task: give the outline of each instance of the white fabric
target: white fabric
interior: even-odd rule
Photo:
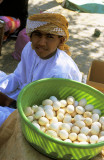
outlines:
[[[29,36],[34,30],[35,30],[39,27],[45,25],[49,23],[49,22],[38,21],[34,21],[27,19],[26,32]],[[64,36],[66,36],[66,34],[62,28],[57,27],[52,30],[49,31],[52,32],[52,31],[57,33],[57,35]]]
[[[64,51],[57,49],[57,50],[56,54],[52,57],[48,59],[41,59],[31,47],[31,42],[28,42],[27,44],[22,51],[21,60],[14,72],[9,75],[7,75],[3,72],[0,72],[0,91],[4,93],[10,97],[16,100],[19,93],[22,88],[26,85],[33,81],[34,81],[45,78],[62,78],[75,80],[81,82],[82,76],[77,66],[70,56],[67,55]]]
[[[26,30],[27,34],[31,33],[36,29],[38,29],[36,28],[44,25],[50,22],[35,21],[34,21],[27,19]]]
[[[0,105],[0,127],[2,124],[6,119],[15,109],[10,108],[5,106],[6,107],[1,107]]]

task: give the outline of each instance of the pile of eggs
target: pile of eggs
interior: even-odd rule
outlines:
[[[68,96],[65,101],[65,99],[59,100],[54,96],[52,96],[47,99],[43,100],[41,105],[34,105],[31,107],[26,107],[24,111],[25,114],[29,121],[36,127],[48,135],[59,140],[77,144],[94,144],[99,142],[104,141],[104,116],[101,116],[101,111],[98,109],[94,109],[94,106],[91,104],[87,104],[87,102],[85,98],[81,99],[80,101],[76,101],[74,97],[72,96]]]

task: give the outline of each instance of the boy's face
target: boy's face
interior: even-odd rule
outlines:
[[[63,44],[64,38],[65,37],[59,37],[59,36],[47,33],[37,30],[33,32],[30,38],[30,39],[32,43],[32,47],[36,52],[39,57],[43,59],[47,59],[51,57],[55,54],[57,48],[62,42]]]

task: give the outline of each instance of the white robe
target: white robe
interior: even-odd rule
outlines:
[[[82,78],[82,76],[76,64],[70,56],[68,55],[63,51],[59,49],[57,49],[57,51],[55,55],[48,59],[41,59],[31,47],[31,42],[28,42],[26,46],[24,48],[21,55],[21,60],[14,72],[8,75],[7,76],[4,72],[0,71],[0,91],[4,93],[10,97],[16,100],[18,96],[19,93],[23,87],[33,81],[34,81],[45,78],[62,78],[75,80],[81,82]],[[0,110],[3,109],[3,107],[0,107]]]

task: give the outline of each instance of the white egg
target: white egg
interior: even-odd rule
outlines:
[[[34,116],[29,116],[27,117],[30,122],[32,122],[34,118],[32,117]]]
[[[40,126],[40,130],[43,132],[46,132],[46,127],[42,126]]]
[[[87,140],[88,144],[90,141],[90,137],[91,136],[87,135]]]
[[[77,140],[77,134],[75,133],[70,133],[69,136],[69,140],[70,138],[72,142],[73,141]]]
[[[92,118],[91,116],[92,120],[92,122],[97,122],[99,119],[99,115],[97,114],[92,114]]]
[[[74,116],[74,120],[77,121],[79,120],[83,120],[85,118],[81,115],[77,114]]]
[[[38,111],[34,114],[33,115],[34,119],[38,119],[43,116],[45,116],[45,112],[43,111]]]
[[[36,113],[38,111],[43,111],[45,110],[41,107],[39,107],[36,109]]]
[[[83,98],[79,101],[78,105],[84,107],[87,103],[86,99],[84,98]]]
[[[73,126],[73,124],[69,122],[69,123],[66,124],[70,125],[71,129]]]
[[[65,109],[61,109],[61,107],[57,112],[57,114],[61,113],[65,114]]]
[[[99,138],[98,141],[99,142],[100,142],[104,141],[104,136],[103,136]]]
[[[59,128],[59,125],[56,123],[51,123],[49,126],[49,130],[53,130],[57,132],[58,132]]]
[[[33,109],[32,111],[31,107],[26,107],[24,110],[25,115],[28,116],[32,115],[33,113]]]
[[[79,102],[78,101],[74,101],[74,105],[73,103],[74,107],[77,107]]]
[[[100,131],[99,127],[96,125],[92,125],[91,128],[91,134],[94,135],[98,135]]]
[[[40,125],[37,123],[33,121],[32,123],[36,128],[40,129]]]
[[[59,127],[60,130],[60,127],[62,123],[63,122],[58,122],[57,124]]]
[[[32,124],[33,123],[38,123],[38,120],[33,120]]]
[[[62,104],[58,101],[55,101],[53,104],[53,110],[54,110],[56,111],[60,109],[61,105]]]
[[[75,122],[75,125],[79,127],[80,128],[85,127],[85,123],[82,121],[79,120]]]
[[[80,144],[80,142],[78,141],[73,141],[74,144]]]
[[[55,96],[50,96],[50,98],[48,98],[54,102],[58,100]]]
[[[77,113],[76,112],[75,110],[72,114],[71,112],[70,115],[74,118]]]
[[[59,133],[60,138],[64,140],[67,139],[68,139],[68,132],[65,130],[60,130]]]
[[[72,96],[68,96],[66,100],[68,104],[73,105],[75,101],[74,97]]]
[[[93,121],[92,126],[93,124],[99,126],[97,127],[101,128],[101,123],[99,122],[94,122]]]
[[[90,104],[89,104],[85,106],[85,110],[88,111],[92,111],[94,108],[94,106]]]
[[[97,143],[98,141],[98,136],[96,135],[92,135],[90,138],[90,143],[93,144]]]
[[[61,107],[65,107],[67,104],[66,100],[60,100],[61,106]]]
[[[53,119],[54,115],[52,110],[50,109],[46,109],[48,110],[45,110],[46,117],[50,120],[51,119]]]
[[[49,120],[45,117],[41,117],[38,122],[39,124],[43,126],[49,123]]]
[[[70,132],[71,128],[71,126],[67,123],[62,123],[60,126],[61,131],[62,130],[67,130],[65,131]]]
[[[55,131],[51,130],[47,130],[45,133],[50,136],[54,138],[57,138],[57,133]]]
[[[100,117],[99,123],[100,122],[102,124],[104,124],[104,116]]]
[[[73,142],[69,139],[66,139],[63,141],[71,143]]]
[[[67,105],[66,110],[67,112],[71,114],[72,113],[74,112],[74,106],[72,105]]]
[[[70,123],[72,119],[71,115],[67,114],[65,114],[63,121],[63,123]]]
[[[33,105],[32,108],[33,111],[36,112],[37,112],[38,105]]]
[[[72,130],[71,128],[72,132],[79,134],[78,133],[80,132],[80,128],[77,126],[72,126]]]
[[[92,124],[92,119],[88,117],[84,119],[84,121],[86,125],[87,126],[91,126]]]
[[[64,114],[62,113],[58,113],[57,116],[58,121],[63,121],[64,117]]]
[[[50,109],[53,110],[53,107],[50,105],[45,105],[44,108],[44,110]]]
[[[58,121],[57,117],[53,117],[50,121],[50,123],[57,123]]]
[[[76,108],[76,112],[79,114],[83,114],[85,111],[85,109],[81,106],[77,106]]]
[[[101,115],[101,111],[98,109],[93,109],[92,113],[95,114]]]
[[[82,127],[80,131],[80,133],[82,133],[86,135],[88,135],[90,131],[91,130],[87,127]]]
[[[91,118],[92,117],[92,113],[88,111],[86,111],[86,113],[85,111],[83,115],[85,119],[86,118],[88,117]]]
[[[102,136],[104,136],[104,131],[101,131],[99,135]]]
[[[80,142],[79,144],[90,144],[88,142],[82,141],[84,142]]]
[[[45,127],[46,127],[46,130],[48,130],[50,125],[48,122]]]
[[[52,105],[53,103],[54,102],[50,99],[46,99],[42,101],[42,105],[44,106],[47,105]]]
[[[84,142],[82,141],[86,142],[87,140],[87,136],[85,134],[81,133],[78,134],[78,139],[80,142]]]

